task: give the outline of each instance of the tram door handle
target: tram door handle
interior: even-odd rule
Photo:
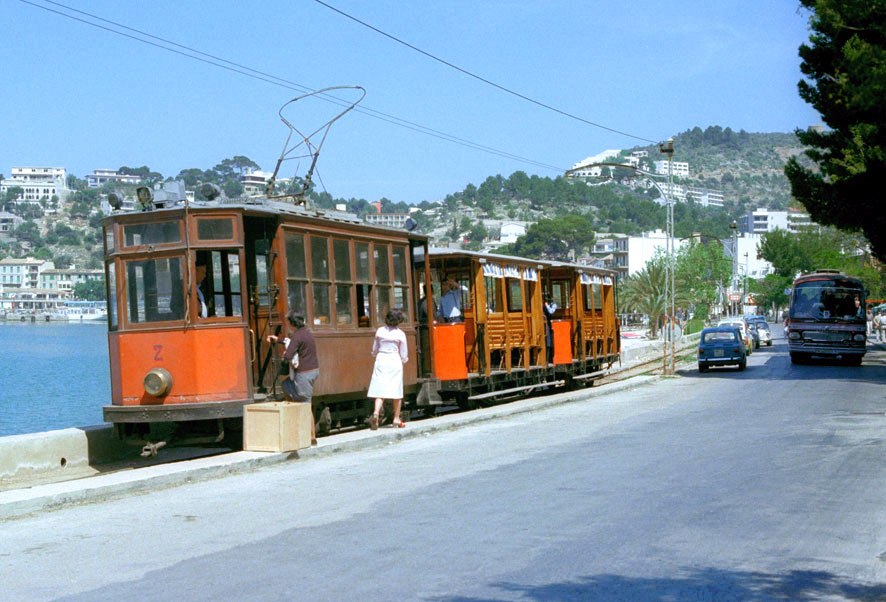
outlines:
[[[254,330],[250,328],[248,331],[250,334],[251,345],[250,346],[250,356],[249,363],[251,364],[255,361],[256,345],[256,339]]]

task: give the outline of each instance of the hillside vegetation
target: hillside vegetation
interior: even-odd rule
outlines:
[[[435,243],[467,240],[469,248],[480,248],[486,239],[495,238],[502,223],[509,221],[532,223],[545,219],[580,215],[595,233],[635,233],[665,227],[665,210],[656,200],[659,196],[655,189],[639,186],[628,170],[618,170],[613,179],[590,181],[543,177],[518,171],[508,176],[492,175],[477,184],[471,183],[435,202],[422,201],[414,215],[421,231],[432,236]],[[691,202],[677,204],[675,211],[676,235],[682,237],[698,232],[720,237],[728,236],[731,221],[758,207],[786,210],[790,201],[790,190],[782,169],[788,159],[803,150],[794,134],[737,132],[714,125],[703,130],[697,127],[675,136],[674,161],[688,161],[691,176],[675,181],[684,185],[721,191],[725,199],[724,207],[704,207]],[[112,191],[134,197],[134,185],[107,184],[100,189],[87,189],[84,182],[71,175],[68,182],[75,192],[63,203],[48,202],[42,207],[15,204],[11,198],[1,199],[5,208],[27,219],[5,242],[0,242],[0,256],[28,254],[57,261],[61,268],[72,263],[101,266],[100,203],[102,196]],[[232,199],[244,192],[238,180],[246,168],[260,167],[246,157],[236,156],[208,169],[186,168],[176,176],[200,197],[199,186],[206,181],[217,185]],[[376,209],[365,199],[339,199],[326,192],[310,192],[313,204],[327,209],[343,203],[352,212],[361,216]],[[655,146],[623,149],[622,159],[635,150],[647,150],[649,155],[644,167],[664,157]],[[121,167],[119,172],[141,174],[151,183],[164,178],[146,166],[137,169]],[[384,212],[407,212],[411,205],[380,199]],[[575,221],[562,221],[575,231]]]

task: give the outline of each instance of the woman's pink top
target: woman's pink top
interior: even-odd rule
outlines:
[[[387,326],[382,326],[377,331],[374,340],[372,352],[373,357],[380,353],[399,353],[401,359],[404,364],[408,362],[408,350],[406,337],[404,332],[396,327],[392,328]]]

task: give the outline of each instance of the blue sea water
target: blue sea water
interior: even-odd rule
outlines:
[[[66,428],[102,424],[102,406],[110,404],[110,376],[106,321],[91,323],[36,323],[0,322],[0,436],[37,432]]]

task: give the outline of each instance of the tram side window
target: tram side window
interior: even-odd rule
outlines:
[[[331,310],[329,289],[331,284],[330,279],[328,239],[324,237],[311,236],[311,261],[312,271],[311,275],[313,302],[313,325],[331,325]]]
[[[560,281],[555,281],[552,283],[551,290],[553,299],[559,308],[568,308],[570,305],[570,285],[568,280],[564,280]]]
[[[182,272],[182,261],[180,257],[165,258],[126,262],[126,282],[128,306],[128,318],[130,323],[134,324],[152,322],[180,320],[184,319],[184,284]]]
[[[507,282],[508,302],[508,312],[521,312],[523,308],[521,286],[521,281],[513,278],[509,278],[505,281]]]
[[[370,252],[368,243],[355,242],[354,247],[355,253],[356,281],[356,306],[358,322],[358,327],[372,327],[371,314],[371,295],[372,289],[370,267]]]
[[[307,306],[306,299],[307,274],[306,265],[304,239],[303,235],[287,233],[285,240],[287,267],[287,289],[288,307],[290,311],[294,311],[302,315],[306,315]]]
[[[105,228],[105,235],[104,239],[105,247],[105,255],[112,253],[115,249],[115,243],[114,230],[112,225]]]
[[[109,330],[116,330],[118,326],[117,305],[116,276],[116,267],[114,263],[107,263],[107,283],[108,291],[107,295],[108,303],[107,301],[109,324]]]
[[[462,307],[463,311],[468,311],[472,309],[471,286],[472,282],[469,276],[463,275],[465,276],[460,275],[456,280],[460,288]]]
[[[407,322],[411,321],[409,306],[409,299],[407,286],[407,252],[405,248],[394,246],[392,250],[393,276],[394,286],[393,293],[394,297],[393,302],[393,307],[403,312],[404,318]]]
[[[351,293],[353,287],[351,275],[350,248],[349,242],[345,240],[333,239],[333,253],[335,280],[335,301],[336,323],[340,326],[348,326],[353,324]]]
[[[491,313],[501,312],[503,307],[502,299],[502,279],[484,276],[486,293],[486,306],[487,312],[493,312]]]
[[[386,245],[375,244],[373,251],[376,281],[376,319],[379,323],[383,322],[387,313],[391,308],[391,294],[390,253],[390,247]]]
[[[602,310],[603,303],[602,284],[592,284],[591,286],[593,290],[593,308],[596,312]]]
[[[592,294],[595,294],[592,289],[592,285],[588,284],[582,284],[583,292],[583,306],[584,311],[592,311],[596,297],[592,298]]]
[[[256,240],[254,245],[255,255],[256,284],[257,300],[258,304],[264,306],[270,305],[270,295],[269,291],[271,266],[269,253],[270,249],[269,241],[265,240]]]
[[[208,305],[208,318],[242,316],[242,303],[239,255],[237,251],[213,250],[215,251],[198,251],[196,255],[196,264],[208,266],[206,277],[203,282],[198,284],[201,288]]]

